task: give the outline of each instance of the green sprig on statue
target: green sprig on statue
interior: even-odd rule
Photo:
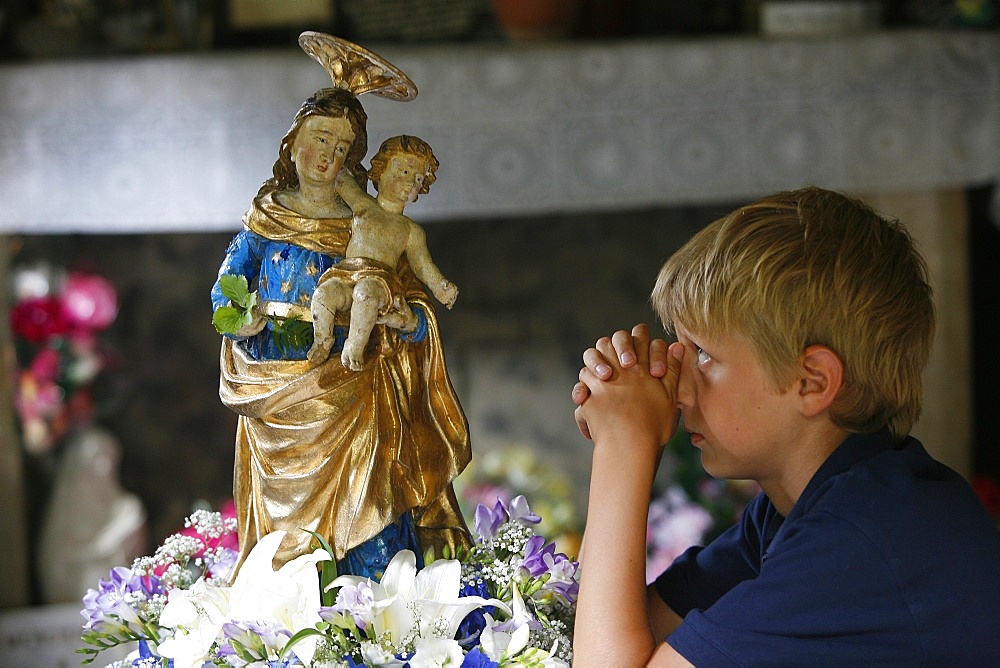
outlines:
[[[256,292],[251,292],[246,278],[240,275],[223,275],[220,280],[220,288],[224,296],[230,300],[232,305],[220,307],[214,312],[212,322],[219,334],[238,335],[241,330],[250,326],[255,317],[258,300]],[[285,351],[312,345],[313,333],[311,324],[302,320],[296,315],[281,319],[266,315],[266,319],[271,325],[275,342],[280,349]]]

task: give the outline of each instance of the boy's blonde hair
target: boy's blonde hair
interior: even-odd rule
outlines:
[[[897,221],[884,218],[863,202],[835,192],[813,187],[771,195],[740,208],[706,226],[670,258],[661,270],[651,299],[668,332],[678,321],[695,335],[741,335],[749,341],[778,390],[790,387],[794,366],[809,345],[822,344],[834,350],[844,365],[844,383],[830,411],[836,424],[855,432],[870,432],[887,425],[898,442],[909,433],[921,411],[921,374],[931,348],[935,318],[926,266],[907,230]]]

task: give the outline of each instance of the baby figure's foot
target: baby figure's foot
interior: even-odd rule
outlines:
[[[344,367],[357,372],[363,368],[363,356],[364,351],[363,347],[346,344],[341,355],[341,360]]]
[[[316,337],[313,344],[307,354],[307,359],[314,364],[318,365],[326,361],[329,356],[330,351],[332,347],[333,341],[333,337]]]

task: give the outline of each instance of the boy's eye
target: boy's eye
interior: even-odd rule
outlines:
[[[697,354],[697,364],[701,365],[705,364],[711,360],[710,355],[701,348],[696,346]]]

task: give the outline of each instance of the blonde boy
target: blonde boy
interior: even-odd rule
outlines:
[[[593,440],[593,467],[574,648],[577,665],[816,665],[896,664],[1000,665],[1000,535],[964,479],[929,456],[909,432],[921,409],[921,372],[930,350],[935,320],[926,268],[906,230],[856,200],[831,191],[809,188],[774,195],[740,208],[701,230],[663,266],[651,299],[659,315],[678,342],[651,341],[645,325],[602,339],[584,354],[585,365],[573,393],[580,431]],[[756,480],[763,490],[733,528],[709,545],[687,551],[647,589],[644,580],[645,519],[652,482],[662,449],[681,417],[707,472],[717,477]]]

